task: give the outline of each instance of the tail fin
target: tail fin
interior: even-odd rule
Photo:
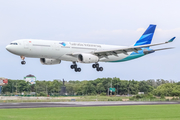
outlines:
[[[142,36],[141,37],[135,44],[134,46],[144,45],[147,44],[151,44],[151,43],[154,33],[156,26],[157,25],[149,25],[149,26]]]

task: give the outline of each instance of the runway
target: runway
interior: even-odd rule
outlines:
[[[104,102],[44,102],[28,103],[0,103],[0,109],[4,109],[17,108],[35,108],[52,107],[82,107],[99,106],[117,106],[134,105],[151,105],[168,104],[180,104],[180,102],[130,102],[114,101],[106,101]]]

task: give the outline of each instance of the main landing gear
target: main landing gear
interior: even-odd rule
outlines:
[[[23,61],[21,61],[21,64],[24,65],[27,63],[24,61],[25,57],[24,56],[20,56]]]
[[[76,62],[73,62],[73,65],[70,66],[72,70],[73,68],[75,71],[76,72],[81,72],[81,68],[78,68]]]
[[[99,65],[100,64],[96,63],[91,66],[94,68],[96,68],[97,71],[103,71],[103,67],[99,67]]]

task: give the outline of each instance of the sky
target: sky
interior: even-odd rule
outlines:
[[[0,77],[4,77],[10,79],[23,79],[26,75],[31,74],[35,75],[38,80],[44,80],[65,79],[66,81],[73,80],[93,80],[97,78],[117,77],[124,80],[137,80],[160,79],[180,81],[180,13],[179,0],[99,0],[0,0],[0,59]],[[152,47],[152,49],[168,47],[175,47],[175,49],[160,51],[154,53],[131,61],[115,63],[100,63],[100,66],[103,66],[104,70],[103,72],[98,72],[92,68],[92,64],[86,64],[78,63],[78,66],[81,67],[82,71],[77,73],[70,69],[71,62],[62,61],[61,64],[48,66],[40,64],[40,59],[36,58],[25,58],[27,65],[21,65],[21,61],[20,57],[10,53],[4,48],[12,41],[22,39],[33,39],[56,40],[65,41],[82,42],[102,44],[128,46],[133,45],[141,36],[150,23],[157,25],[155,33],[153,38],[152,43],[158,43],[167,41],[176,35],[174,42],[164,45]]]

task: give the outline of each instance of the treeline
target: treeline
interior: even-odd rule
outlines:
[[[167,80],[160,79],[154,80],[155,79],[141,81],[129,80],[121,80],[118,78],[99,78],[95,80],[86,81],[88,80],[80,81],[66,81],[65,83],[67,95],[98,95],[96,94],[103,95],[107,95],[108,93],[108,88],[112,87],[116,89],[116,91],[112,93],[115,95],[135,95],[139,93],[137,92],[143,92],[146,94],[152,94],[158,96],[164,95],[165,96],[180,96],[180,82],[176,83],[174,81],[170,80],[171,81]],[[3,86],[2,91],[3,94],[19,94],[23,92],[25,94],[29,94],[33,92],[40,96],[53,95],[59,95],[62,85],[63,87],[63,83],[61,80],[47,81],[36,81],[36,84],[32,85],[29,84],[31,83],[26,82],[23,80],[10,80],[9,79],[8,84],[9,85]]]

